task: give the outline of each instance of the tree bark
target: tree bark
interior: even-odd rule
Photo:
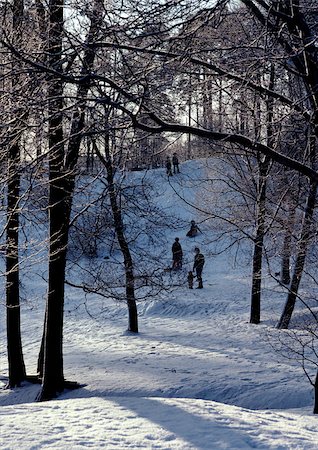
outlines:
[[[20,385],[21,381],[25,380],[26,374],[22,348],[21,330],[19,280],[19,214],[18,210],[19,206],[19,193],[20,187],[19,164],[19,145],[15,144],[10,148],[8,164],[9,165],[8,174],[7,213],[6,250],[6,299],[7,321],[7,338],[8,360],[9,372],[8,387],[12,388]]]
[[[64,287],[66,248],[65,234],[68,230],[68,223],[65,223],[65,176],[63,172],[64,154],[64,139],[62,114],[63,104],[63,84],[58,75],[51,75],[48,81],[48,94],[49,100],[48,104],[49,120],[49,244],[49,275],[44,330],[43,375],[41,392],[38,397],[39,401],[48,400],[53,398],[64,389],[63,359],[62,342],[64,295]],[[51,67],[58,72],[62,72],[62,45],[64,16],[63,12],[64,4],[63,0],[49,0],[49,25],[48,60]]]
[[[70,219],[75,182],[75,167],[77,163],[85,120],[86,97],[90,86],[90,80],[87,76],[94,64],[95,51],[86,47],[83,59],[82,76],[85,81],[79,85],[77,95],[79,102],[72,116],[69,143],[66,153],[64,145],[63,118],[62,114],[63,106],[63,87],[62,76],[49,80],[49,147],[50,151],[49,164],[49,220],[50,224],[49,237],[50,241],[49,256],[49,282],[43,336],[38,361],[38,373],[43,374],[42,389],[38,397],[38,401],[49,400],[53,398],[66,387],[73,388],[78,387],[77,383],[65,382],[63,367],[63,330],[64,308],[65,273]],[[50,66],[62,73],[63,9],[63,1],[51,1],[50,16],[51,27],[50,44]],[[96,0],[94,4],[94,13],[87,39],[88,43],[98,33],[99,23],[100,0]]]
[[[258,189],[257,206],[258,208],[257,213],[256,234],[254,244],[252,283],[251,302],[250,323],[259,324],[261,315],[261,292],[262,270],[262,264],[264,244],[265,232],[266,202],[267,179],[271,161],[267,155],[264,159],[259,158],[259,178]],[[267,142],[269,146],[273,146],[273,122],[274,104],[273,99],[269,97],[266,101],[267,116],[266,120]],[[270,74],[269,89],[273,91],[275,75],[273,64],[271,67]],[[257,122],[255,125],[256,131],[255,136],[257,140],[260,133],[260,129],[257,129]],[[258,103],[258,114],[260,118],[260,106]],[[260,84],[260,76],[259,79]]]
[[[290,266],[292,235],[294,227],[296,208],[294,201],[289,207],[289,212],[288,223],[285,231],[283,243],[282,254],[281,277],[281,282],[285,285],[289,285],[291,280]]]
[[[291,245],[291,234],[289,230],[286,230],[285,233],[282,252],[282,256],[281,275],[281,283],[285,285],[289,285],[291,280],[290,267]]]
[[[314,386],[314,407],[313,412],[314,414],[318,414],[318,372],[317,370]]]
[[[284,309],[278,324],[278,328],[283,329],[287,329],[289,325],[295,305],[298,294],[299,287],[304,267],[308,247],[310,243],[312,223],[313,215],[316,201],[317,189],[317,183],[313,182],[310,186],[306,207],[303,220],[301,236],[300,236],[298,249],[295,266],[289,291]]]
[[[16,142],[10,145],[8,156],[8,175],[7,198],[7,215],[6,238],[6,303],[7,325],[7,340],[8,362],[9,372],[8,387],[12,388],[20,385],[21,382],[26,379],[26,373],[23,355],[21,333],[20,302],[19,277],[19,219],[20,171],[20,144],[19,117],[15,117],[11,129],[13,138]],[[24,10],[24,2],[20,0],[13,1],[13,28],[14,44],[19,46],[22,32],[22,21]],[[12,70],[13,74],[12,85],[12,91],[18,86],[19,82],[18,67],[19,63],[12,59]]]
[[[56,397],[57,393],[63,391],[64,387],[63,358],[63,351],[62,347],[63,337],[63,324],[64,294],[67,238],[68,230],[68,223],[66,219],[66,215],[67,203],[65,197],[65,187],[64,183],[57,179],[57,175],[52,168],[53,164],[51,160],[50,181],[50,203],[49,207],[50,217],[49,275],[47,305],[46,310],[44,358],[42,389],[38,400],[49,400]]]
[[[109,134],[106,132],[105,153],[105,158],[101,154],[96,144],[94,143],[95,151],[105,167],[107,172],[108,189],[111,207],[114,220],[114,225],[117,238],[124,259],[126,292],[126,298],[128,309],[128,331],[138,333],[138,316],[135,295],[135,282],[133,261],[131,255],[128,243],[125,236],[123,220],[121,210],[117,200],[113,169],[109,148]]]
[[[256,234],[254,242],[253,267],[252,272],[252,283],[251,302],[250,323],[256,324],[260,324],[261,304],[261,292],[262,270],[262,262],[264,242],[265,222],[266,194],[266,190],[268,171],[270,160],[267,158],[259,163],[259,184],[258,207],[257,217]]]

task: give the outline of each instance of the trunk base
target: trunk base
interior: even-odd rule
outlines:
[[[42,388],[36,399],[37,402],[47,401],[52,400],[56,398],[63,392],[66,390],[72,390],[79,389],[86,386],[86,384],[80,384],[74,381],[68,381],[64,380],[63,385],[61,388],[50,389],[48,388]]]
[[[42,379],[37,375],[27,375],[19,382],[14,382],[16,383],[10,382],[12,383],[8,382],[5,386],[4,389],[13,389],[19,387],[21,387],[21,384],[24,382],[28,382],[32,384],[40,384],[42,383]]]

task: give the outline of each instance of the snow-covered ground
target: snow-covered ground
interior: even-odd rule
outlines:
[[[274,326],[282,308],[284,297],[280,288],[270,279],[265,283],[261,325],[249,325],[250,263],[247,252],[243,257],[226,254],[212,256],[209,232],[202,223],[203,233],[193,240],[186,238],[187,225],[176,230],[166,229],[166,254],[169,262],[173,238],[178,235],[185,255],[184,279],[192,264],[194,246],[198,245],[207,258],[204,273],[204,290],[189,290],[186,283],[159,297],[143,301],[138,305],[140,333],[136,335],[127,333],[126,305],[103,301],[96,297],[85,300],[81,291],[68,288],[65,309],[65,378],[85,384],[81,389],[64,393],[56,400],[44,403],[34,403],[39,386],[26,385],[13,391],[0,389],[0,449],[61,449],[171,449],[198,450],[263,448],[268,449],[318,449],[317,417],[312,414],[313,390],[296,360],[284,359],[275,349],[274,341],[285,332],[276,330]],[[168,183],[162,169],[149,174],[157,186],[161,207],[173,210],[177,217],[186,224],[198,215],[180,200],[178,193],[197,203],[200,188],[190,190],[185,187],[190,177],[198,173],[198,162],[181,164],[181,172]],[[25,360],[28,373],[34,373],[42,330],[45,284],[41,278],[29,277],[25,281],[38,296],[24,302],[22,310],[22,326]],[[7,372],[5,337],[5,309],[2,301],[0,329],[0,385],[5,386]],[[171,274],[171,285],[176,284]]]

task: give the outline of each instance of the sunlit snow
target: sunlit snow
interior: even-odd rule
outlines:
[[[193,239],[187,238],[188,224],[193,217],[200,222],[201,214],[182,202],[181,196],[198,205],[201,194],[199,184],[190,190],[188,181],[205,172],[205,161],[181,163],[181,173],[167,180],[164,169],[149,171],[146,176],[156,185],[158,205],[176,215],[177,229],[167,228],[165,246],[167,265],[171,264],[171,244],[178,235],[185,256],[183,285],[174,287],[171,292],[138,303],[140,332],[137,336],[127,332],[126,306],[94,296],[85,298],[80,290],[68,287],[65,309],[64,366],[66,379],[85,384],[81,389],[64,393],[56,400],[43,403],[33,402],[40,387],[28,384],[13,390],[0,389],[0,450],[79,449],[181,449],[185,450],[244,449],[318,449],[317,417],[312,414],[313,390],[297,361],[285,359],[274,348],[273,341],[282,332],[274,329],[286,297],[272,279],[265,280],[261,325],[249,325],[249,309],[251,258],[247,249],[214,256],[208,222],[201,221],[202,234]],[[39,268],[34,265],[22,281],[22,292],[32,292],[34,296],[22,300],[22,333],[27,371],[34,374],[41,338],[46,285],[43,278],[31,275]],[[196,244],[207,257],[203,275],[204,286],[203,290],[187,289],[186,273],[191,270]],[[0,330],[0,386],[5,387],[7,373],[5,306],[2,300]],[[138,172],[128,176],[139,177],[145,175]],[[168,274],[173,286],[175,274]],[[43,261],[43,274],[47,263]],[[311,375],[316,374],[313,366]]]

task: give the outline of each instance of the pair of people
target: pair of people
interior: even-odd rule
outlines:
[[[202,289],[203,287],[202,274],[203,268],[205,261],[204,255],[200,251],[200,250],[197,246],[195,249],[195,255],[194,259],[193,270],[188,273],[188,284],[190,289],[194,288],[193,287],[193,283],[194,277],[193,273],[195,273],[197,278],[198,284],[197,288]],[[172,246],[173,261],[172,270],[178,270],[182,268],[182,262],[183,254],[181,245],[179,241],[179,238],[175,238],[175,241]]]
[[[169,156],[167,156],[166,163],[166,168],[167,174],[168,176],[172,176],[177,173],[180,173],[179,166],[179,162],[176,153],[174,153],[172,159],[172,163]],[[172,164],[173,166],[173,173],[172,172]]]

